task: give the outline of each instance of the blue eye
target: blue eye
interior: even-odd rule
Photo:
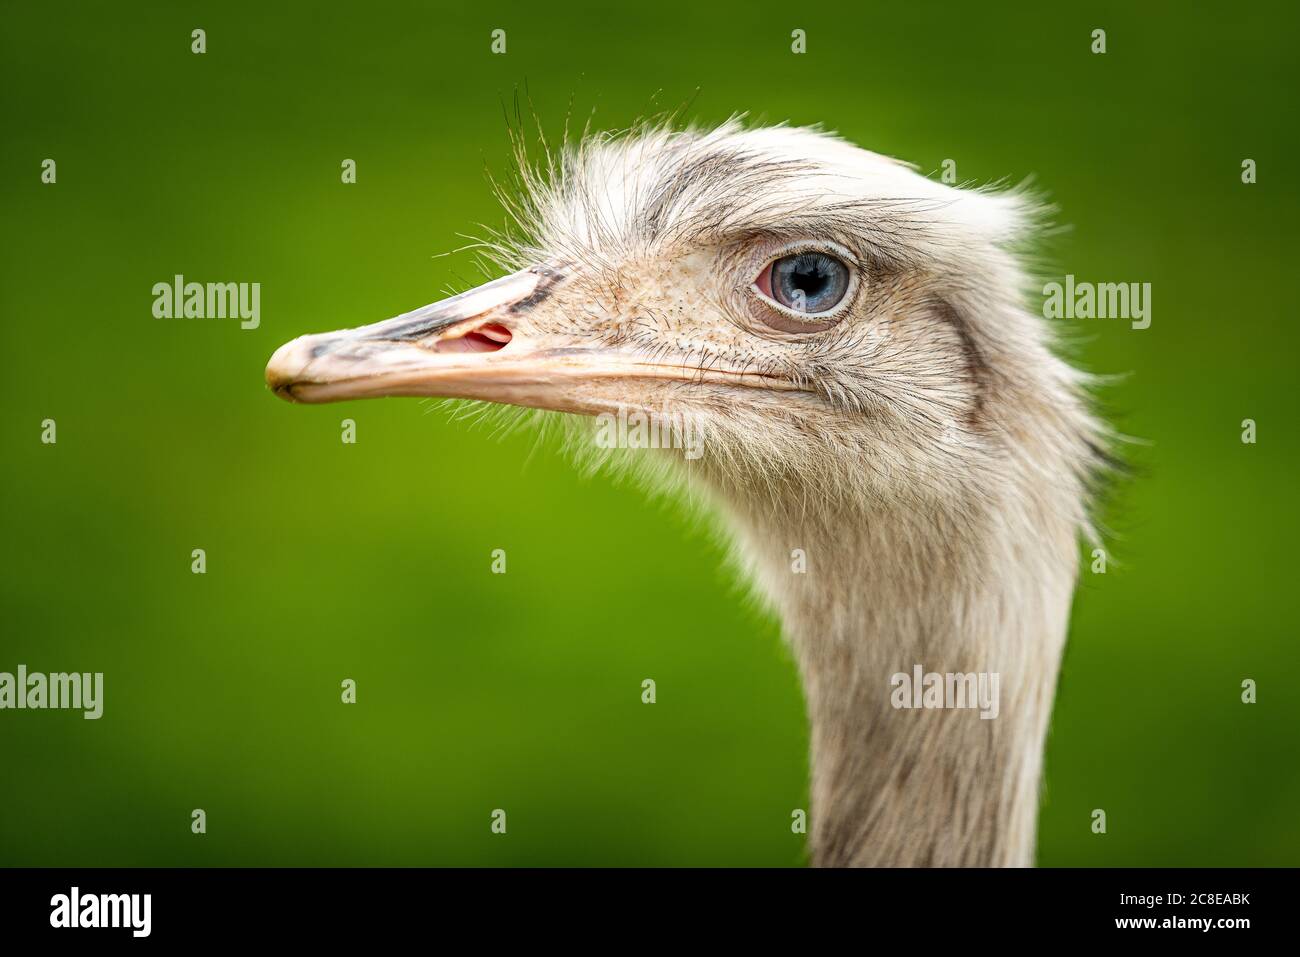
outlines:
[[[784,257],[775,261],[770,268],[770,294],[777,302],[797,312],[815,314],[829,311],[842,301],[848,289],[850,276],[848,267],[834,256],[819,252],[807,252]]]

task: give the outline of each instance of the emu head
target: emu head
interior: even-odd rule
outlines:
[[[699,470],[728,491],[780,504],[797,499],[923,505],[940,501],[960,511],[1017,472],[1032,482],[1080,487],[1087,467],[1090,428],[1074,371],[1052,355],[1044,322],[1021,306],[1025,278],[1014,251],[1028,229],[1028,203],[1016,193],[954,189],[919,175],[907,166],[816,130],[781,127],[746,130],[734,122],[712,131],[656,129],[585,139],[539,170],[524,165],[519,195],[503,197],[525,239],[491,244],[508,275],[467,292],[374,325],[295,339],[274,353],[266,380],[285,399],[310,403],[383,396],[433,396],[475,399],[584,415],[637,412],[704,437]]]

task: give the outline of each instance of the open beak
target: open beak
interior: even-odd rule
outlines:
[[[309,404],[387,396],[429,396],[479,399],[557,411],[596,414],[616,408],[619,380],[657,380],[661,383],[710,382],[794,390],[781,380],[744,371],[704,370],[671,359],[652,362],[601,343],[539,332],[533,320],[564,276],[542,266],[505,276],[463,293],[382,322],[353,329],[299,337],[277,349],[266,368],[266,382],[281,398]]]

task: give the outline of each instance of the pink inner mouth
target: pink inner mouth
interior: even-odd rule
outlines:
[[[495,352],[504,348],[513,338],[509,330],[498,324],[490,323],[479,327],[457,338],[441,340],[434,347],[435,351],[441,353],[468,353]]]

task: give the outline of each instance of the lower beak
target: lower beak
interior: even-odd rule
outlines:
[[[276,394],[292,402],[315,403],[388,396],[416,396],[478,399],[558,411],[597,414],[617,408],[618,380],[657,380],[661,383],[710,382],[794,390],[793,386],[769,377],[712,368],[706,371],[670,362],[651,363],[608,346],[571,338],[563,340],[538,332],[530,314],[539,311],[562,276],[540,267],[508,275],[456,296],[379,323],[348,330],[300,337],[277,349],[266,366],[266,381]]]

